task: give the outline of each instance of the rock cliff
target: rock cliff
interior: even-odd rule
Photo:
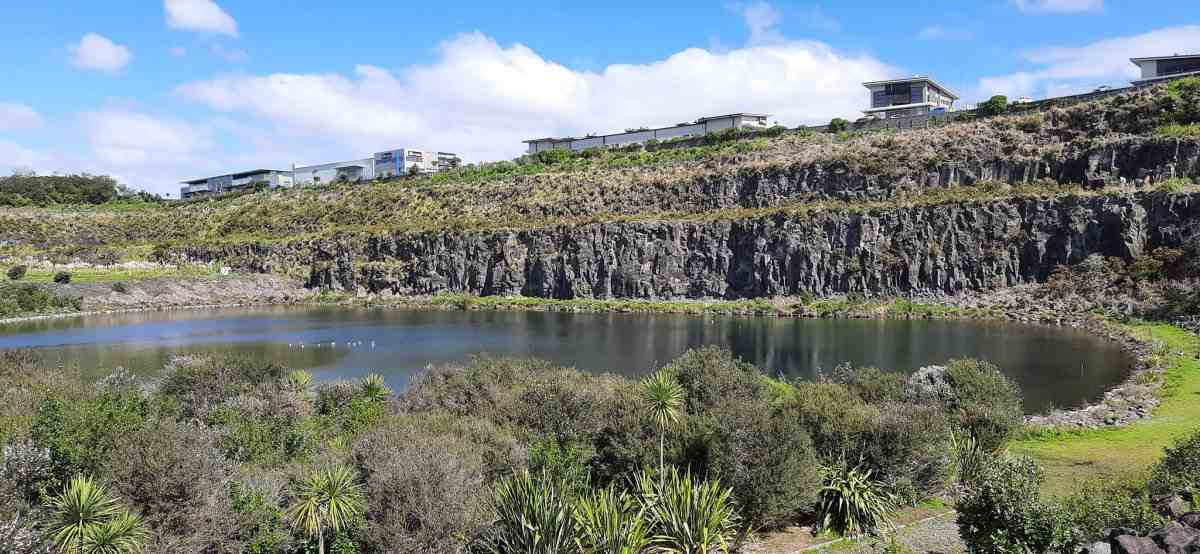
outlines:
[[[257,243],[218,247],[191,246],[178,253],[194,260],[222,260],[246,270],[265,272],[301,271],[310,286],[371,293],[412,295],[449,291],[488,295],[520,295],[556,298],[743,298],[808,294],[922,295],[987,290],[1045,280],[1056,265],[1077,263],[1092,253],[1131,259],[1160,246],[1178,246],[1184,239],[1200,232],[1200,193],[1131,192],[1042,198],[1031,197],[868,210],[832,210],[803,215],[775,215],[733,220],[682,220],[610,222],[515,231],[452,231],[381,234],[351,234],[278,243]]]

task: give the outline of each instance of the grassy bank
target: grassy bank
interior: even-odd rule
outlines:
[[[901,298],[868,298],[855,296],[823,298],[784,297],[731,300],[656,300],[634,299],[553,299],[519,296],[477,296],[465,294],[449,293],[426,297],[406,298],[395,302],[405,305],[467,310],[513,310],[618,313],[651,313],[701,315],[749,315],[791,317],[929,319],[952,318],[994,318],[1002,315],[996,310],[977,308],[962,308],[934,303],[917,302]],[[353,302],[353,297],[335,293],[323,293],[316,301],[328,303]]]
[[[1163,362],[1167,364],[1162,402],[1154,411],[1152,418],[1120,428],[1079,431],[1043,431],[1010,444],[1012,452],[1032,456],[1047,470],[1046,490],[1059,495],[1068,492],[1082,479],[1141,475],[1161,456],[1164,447],[1195,429],[1200,419],[1200,339],[1195,335],[1173,325],[1144,323],[1130,326],[1131,330],[1144,339],[1161,342],[1170,349]]]
[[[190,278],[217,275],[215,268],[205,265],[190,265],[178,267],[146,267],[142,268],[110,267],[60,268],[30,267],[21,282],[38,283],[51,283],[58,272],[65,272],[71,274],[71,282],[79,284],[98,283],[112,283],[120,281],[132,282],[157,278]]]

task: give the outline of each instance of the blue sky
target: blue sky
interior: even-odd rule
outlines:
[[[0,89],[0,169],[109,173],[132,185],[161,193],[176,191],[178,180],[229,171],[352,158],[399,146],[456,151],[471,161],[509,158],[521,153],[523,138],[619,130],[631,126],[669,124],[719,112],[764,111],[789,126],[855,115],[868,99],[860,81],[917,73],[933,75],[972,103],[993,93],[1042,97],[1125,83],[1136,72],[1128,57],[1200,51],[1200,3],[1193,0],[997,0],[970,2],[727,2],[639,1],[511,3],[490,2],[416,3],[376,0],[351,2],[260,0],[121,0],[78,2],[48,0],[8,5],[0,26],[0,63],[9,77]]]

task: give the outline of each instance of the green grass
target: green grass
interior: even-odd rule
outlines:
[[[134,282],[142,280],[167,277],[178,278],[196,277],[213,275],[217,274],[216,269],[206,265],[189,265],[176,268],[167,267],[155,268],[111,268],[99,267],[49,270],[44,268],[30,267],[25,277],[17,282],[32,283],[52,283],[54,275],[60,271],[65,271],[71,274],[71,282],[79,284],[96,283],[110,283],[119,281]],[[7,267],[2,267],[0,271],[0,277],[7,271]]]
[[[1156,132],[1160,136],[1171,138],[1200,138],[1200,124],[1186,124],[1172,123],[1158,128]]]
[[[1161,456],[1163,448],[1200,426],[1200,338],[1187,331],[1170,324],[1131,324],[1131,329],[1140,337],[1165,344],[1169,348],[1162,403],[1155,409],[1151,418],[1119,428],[1078,431],[1044,430],[1009,445],[1014,453],[1028,455],[1037,460],[1047,471],[1046,491],[1052,494],[1067,494],[1082,478],[1135,477],[1142,475]]]

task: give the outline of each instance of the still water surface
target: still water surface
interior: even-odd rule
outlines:
[[[525,312],[484,312],[275,307],[114,314],[0,325],[0,349],[34,348],[46,361],[84,368],[100,376],[119,365],[140,374],[151,374],[173,355],[219,351],[270,359],[287,366],[310,369],[318,379],[356,378],[369,372],[383,373],[394,388],[404,388],[413,374],[429,364],[462,362],[479,353],[540,357],[589,371],[610,371],[630,376],[642,375],[692,347],[711,344],[725,347],[771,374],[810,378],[843,362],[906,371],[958,357],[974,357],[992,361],[1020,384],[1030,412],[1077,405],[1096,398],[1123,378],[1132,360],[1114,343],[1071,329],[988,321],[816,320],[772,318]]]

